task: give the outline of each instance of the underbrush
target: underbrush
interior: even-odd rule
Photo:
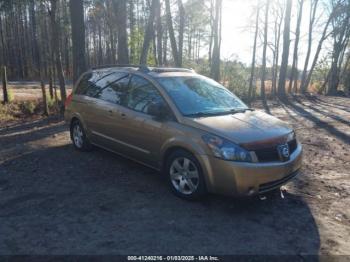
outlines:
[[[44,109],[43,102],[40,100],[16,101],[12,101],[6,104],[0,103],[0,126],[6,122],[22,119],[42,116],[44,113]],[[53,99],[48,96],[48,100],[47,102],[49,110],[49,114],[52,115],[59,114],[60,110],[59,109],[59,104]]]

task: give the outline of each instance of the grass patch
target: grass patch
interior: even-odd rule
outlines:
[[[0,103],[0,127],[8,122],[9,122],[21,119],[31,118],[37,116],[42,116],[44,112],[44,106],[42,100],[14,101],[6,104]],[[52,100],[48,94],[47,101],[50,115],[55,115],[60,113],[60,109],[59,105],[54,98]]]
[[[20,103],[21,111],[26,115],[33,115],[35,112],[38,105],[39,104],[35,101],[23,101],[25,102]]]
[[[0,103],[0,123],[13,120],[17,118],[17,116],[21,114],[21,111],[18,104],[16,103],[10,103],[6,104]]]

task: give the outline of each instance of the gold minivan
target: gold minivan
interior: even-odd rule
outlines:
[[[119,154],[162,172],[166,177],[173,192],[178,196],[188,199],[194,199],[204,195],[208,192],[239,196],[250,196],[264,193],[278,188],[298,174],[302,164],[302,145],[297,141],[295,132],[287,124],[268,114],[249,108],[236,96],[220,84],[189,69],[171,68],[154,68],[131,66],[114,66],[90,70],[81,76],[66,102],[65,118],[70,127],[71,138],[76,150],[89,151],[94,145]]]

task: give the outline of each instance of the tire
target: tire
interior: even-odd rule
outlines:
[[[76,149],[83,152],[91,151],[93,147],[86,135],[86,133],[82,125],[79,120],[73,120],[70,127],[70,134],[72,142],[75,148]]]
[[[197,159],[190,153],[184,150],[177,150],[172,153],[167,158],[165,166],[165,174],[167,178],[168,183],[173,193],[177,196],[184,199],[189,200],[196,200],[201,198],[207,194],[207,191],[203,174],[202,169]]]

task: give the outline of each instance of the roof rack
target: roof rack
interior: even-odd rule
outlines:
[[[150,71],[158,73],[176,72],[188,72],[193,73],[194,71],[193,69],[181,68],[154,68]]]
[[[118,67],[133,68],[145,69],[146,67],[149,70],[147,66],[146,65],[142,65],[126,64],[109,64],[105,65],[92,67],[93,70],[99,69],[112,68]]]
[[[192,68],[190,69],[182,68],[178,68],[158,67],[148,67],[147,65],[143,65],[123,64],[109,64],[111,65],[107,65],[92,67],[92,70],[101,69],[105,69],[118,67],[123,68],[137,68],[139,72],[140,71],[145,73],[152,72],[158,73],[175,72],[192,72],[193,74],[194,70]]]

